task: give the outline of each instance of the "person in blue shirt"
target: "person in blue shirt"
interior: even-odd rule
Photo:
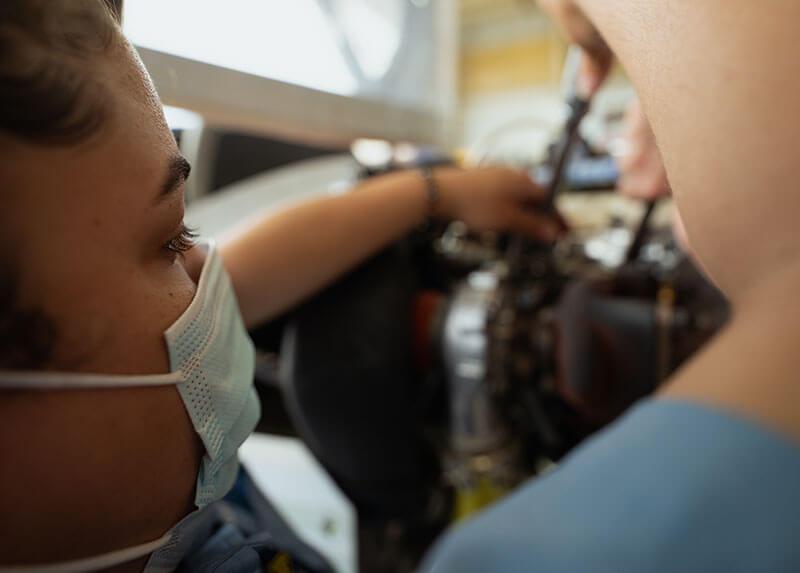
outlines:
[[[508,572],[800,572],[800,395],[798,342],[800,338],[800,233],[797,226],[800,201],[795,182],[800,156],[800,117],[795,108],[800,99],[799,48],[795,40],[800,4],[792,0],[758,3],[745,0],[706,0],[687,2],[600,0],[541,0],[541,4],[591,57],[583,71],[582,88],[587,94],[596,90],[609,69],[612,48],[636,86],[662,154],[671,186],[696,257],[733,304],[734,314],[726,329],[659,392],[569,455],[555,471],[529,483],[470,522],[446,535],[427,557],[424,572]]]

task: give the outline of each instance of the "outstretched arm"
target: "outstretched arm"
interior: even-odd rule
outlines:
[[[246,324],[252,326],[276,316],[325,286],[362,261],[424,221],[430,210],[426,197],[425,181],[417,170],[391,174],[367,181],[347,195],[317,199],[247,224],[221,243],[221,252],[232,280]],[[522,173],[504,168],[487,168],[469,171],[452,168],[442,168],[435,171],[434,179],[440,195],[435,214],[442,218],[463,220],[474,230],[515,230],[543,240],[552,240],[560,230],[559,222],[536,211],[536,203],[543,199],[543,192]]]

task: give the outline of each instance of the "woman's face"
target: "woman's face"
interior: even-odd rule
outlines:
[[[174,252],[182,230],[185,167],[149,79],[128,45],[96,64],[113,100],[112,115],[101,131],[79,146],[49,148],[0,137],[0,259],[17,273],[20,306],[45,312],[56,328],[56,344],[48,370],[118,374],[148,374],[169,372],[169,360],[163,333],[185,310],[193,297],[202,260],[196,248],[180,256]],[[194,489],[203,448],[174,386],[140,388],[12,392],[0,395],[0,448],[10,471],[0,471],[0,487],[8,491],[36,491],[36,496],[7,496],[0,500],[0,512],[14,528],[0,528],[0,555],[14,562],[58,561],[89,556],[154,540],[193,509]]]
[[[47,369],[100,373],[139,374],[166,372],[169,368],[163,332],[187,308],[195,289],[189,263],[192,251],[185,258],[173,251],[181,235],[183,215],[183,184],[188,168],[163,117],[161,107],[147,75],[128,47],[113,54],[106,63],[98,64],[114,102],[111,120],[87,142],[73,147],[34,146],[1,138],[0,180],[4,181],[0,194],[3,207],[0,259],[11,260],[19,276],[21,304],[43,310],[52,320],[58,332],[53,361]]]

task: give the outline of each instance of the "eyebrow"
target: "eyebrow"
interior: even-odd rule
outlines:
[[[191,171],[191,165],[182,155],[175,155],[169,159],[166,177],[162,185],[157,199],[161,201],[176,191],[181,184],[186,181]]]

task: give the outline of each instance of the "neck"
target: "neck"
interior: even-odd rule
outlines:
[[[747,316],[749,320],[754,320],[757,316],[761,320],[771,320],[789,327],[800,322],[800,313],[791,311],[798,308],[798,297],[800,297],[800,257],[794,257],[781,265],[776,265],[772,268],[764,271],[760,280],[752,280],[750,286],[737,295],[733,302],[737,315]]]
[[[797,373],[800,369],[800,303],[800,262],[778,269],[756,282],[733,301],[734,315],[730,323],[714,342],[676,376],[662,391],[666,396],[703,402],[733,410],[800,439],[800,386],[797,382]]]

